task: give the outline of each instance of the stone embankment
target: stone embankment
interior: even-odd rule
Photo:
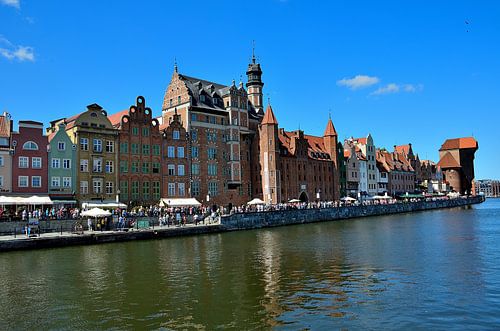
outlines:
[[[484,202],[483,197],[470,197],[470,198],[394,204],[387,205],[349,206],[334,208],[273,211],[238,214],[223,216],[218,224],[177,227],[133,230],[129,231],[85,232],[84,234],[58,233],[43,234],[39,237],[29,238],[19,235],[15,238],[11,236],[0,236],[0,252],[16,250],[71,246],[76,245],[87,245],[105,243],[166,238],[170,237],[216,233],[228,231],[242,230],[298,224],[337,220],[402,213],[467,206]]]

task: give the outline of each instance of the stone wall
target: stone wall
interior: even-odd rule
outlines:
[[[334,208],[292,210],[261,212],[241,214],[235,214],[228,216],[222,216],[221,223],[225,229],[230,230],[248,229],[307,223],[316,222],[329,221],[370,216],[374,216],[391,214],[412,212],[442,208],[458,207],[483,202],[482,197],[477,196],[466,199],[461,199],[442,200],[425,202],[403,203],[384,205],[358,206],[353,206]]]

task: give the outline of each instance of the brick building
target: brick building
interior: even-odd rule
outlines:
[[[160,132],[160,125],[158,120],[152,116],[152,110],[146,104],[144,97],[138,96],[136,99],[136,104],[123,111],[108,116],[109,120],[114,128],[118,130],[118,144],[119,148],[118,165],[118,179],[119,191],[117,191],[120,201],[131,206],[140,205],[151,205],[157,203],[161,197],[162,176],[161,172],[162,136]]]
[[[449,183],[451,190],[464,194],[472,194],[475,190],[473,189],[474,175],[474,155],[478,148],[478,142],[472,137],[465,137],[463,138],[447,139],[443,144],[439,150],[440,160],[437,165],[441,167],[443,174],[443,180]]]
[[[48,160],[47,149],[48,143],[47,136],[44,136],[43,123],[32,121],[19,121],[19,127],[18,132],[12,132],[13,157],[12,162],[12,193],[37,194],[48,194]]]

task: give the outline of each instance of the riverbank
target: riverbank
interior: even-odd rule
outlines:
[[[64,232],[43,234],[39,237],[27,238],[22,235],[0,237],[0,252],[16,250],[34,249],[83,245],[87,245],[138,240],[145,240],[158,239],[178,236],[195,235],[214,233],[298,224],[329,221],[412,212],[446,208],[462,207],[480,203],[485,200],[481,197],[474,197],[445,200],[427,201],[381,205],[357,206],[349,206],[329,208],[305,209],[245,213],[222,216],[219,223],[206,225],[190,225],[182,227],[160,227],[136,230],[132,229],[126,232],[122,231],[86,232],[82,234],[75,234]]]

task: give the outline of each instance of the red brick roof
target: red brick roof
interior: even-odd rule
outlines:
[[[333,120],[329,119],[327,125],[326,130],[325,128],[324,136],[337,136],[337,134],[332,121]]]
[[[10,119],[5,116],[0,116],[0,137],[10,137],[10,132],[11,134],[10,127]]]
[[[350,150],[346,149],[344,151],[344,157],[346,158],[348,158],[352,155],[351,154]]]
[[[120,125],[121,123],[122,117],[129,114],[129,109],[124,109],[126,110],[123,110],[114,114],[108,116],[108,118],[110,121],[113,127],[116,127]]]
[[[395,146],[395,151],[398,153],[405,153],[403,154],[408,155],[411,147],[408,143],[408,145],[405,145]]]
[[[442,168],[458,168],[462,167],[460,165],[450,152],[447,152],[440,160],[437,165]]]
[[[365,144],[366,146],[367,142],[367,138],[353,138],[354,141],[356,141],[361,144]]]
[[[272,110],[272,109],[271,105],[268,105],[262,121],[261,124],[270,124],[277,125],[278,123],[278,122]]]
[[[465,137],[461,138],[447,139],[442,146],[441,145],[440,151],[446,150],[459,149],[466,149],[471,148],[476,149],[478,148],[478,144],[476,140],[472,137]]]

